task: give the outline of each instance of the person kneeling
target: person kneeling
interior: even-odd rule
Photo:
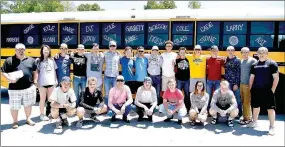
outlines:
[[[205,91],[204,83],[201,81],[197,81],[195,85],[195,91],[190,94],[190,96],[191,108],[189,112],[190,116],[190,125],[194,126],[196,123],[197,122],[203,123],[203,125],[207,118],[207,108],[209,101],[209,96]]]
[[[164,92],[163,97],[163,104],[160,105],[160,112],[164,113],[167,117],[168,118],[163,121],[165,122],[169,122],[173,117],[173,113],[174,115],[177,111],[178,113],[178,124],[182,124],[182,117],[186,115],[187,113],[187,111],[184,102],[184,97],[182,93],[179,89],[176,88],[176,82],[174,79],[170,79],[167,84],[168,84],[168,89]]]
[[[225,81],[222,81],[220,84],[220,89],[218,89],[214,92],[211,103],[210,113],[213,118],[211,123],[214,124],[216,124],[218,119],[218,113],[223,117],[227,115],[229,115],[228,120],[228,126],[231,127],[233,126],[233,120],[238,114],[237,102],[233,92],[229,89],[229,82]]]
[[[123,121],[127,123],[129,123],[130,122],[127,117],[132,108],[131,105],[133,101],[133,100],[130,88],[126,85],[124,83],[124,77],[120,75],[116,77],[116,86],[112,88],[111,89],[109,93],[108,106],[110,110],[109,109],[108,114],[111,118],[112,116],[111,120],[112,122],[116,120],[116,115],[123,115]]]
[[[138,116],[139,114],[138,121],[142,121],[144,116],[144,112],[147,114],[149,122],[150,121],[152,121],[152,117],[154,112],[154,110],[157,104],[157,96],[155,88],[152,85],[152,81],[150,77],[145,77],[144,81],[144,85],[138,88],[137,94],[136,95],[135,102],[137,110]]]
[[[62,129],[63,124],[64,125],[69,126],[69,121],[68,123],[67,117],[71,117],[71,116],[75,115],[76,110],[75,105],[76,107],[76,97],[73,89],[70,88],[70,83],[71,81],[69,77],[65,76],[66,77],[63,77],[61,81],[60,86],[54,89],[49,99],[49,100],[51,103],[51,114],[54,119],[57,119],[56,125],[56,129]]]
[[[79,120],[76,125],[77,127],[81,128],[83,124],[83,117],[88,118],[90,118],[96,122],[100,122],[99,121],[96,117],[96,115],[99,115],[104,113],[107,112],[107,107],[104,103],[102,93],[99,89],[96,88],[97,84],[97,80],[96,77],[89,77],[88,80],[88,87],[86,87],[85,91],[81,92],[81,103],[80,101],[79,106],[77,109],[77,115],[79,119]],[[99,99],[100,104],[97,104],[97,103]]]

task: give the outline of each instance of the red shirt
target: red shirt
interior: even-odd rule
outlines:
[[[213,58],[211,57],[209,58],[208,58],[206,62],[207,66],[207,72],[208,76],[207,79],[210,80],[221,80],[221,76],[222,68],[224,64],[224,60],[223,59],[218,57],[217,58]]]
[[[163,99],[166,99],[170,104],[174,105],[178,104],[179,99],[180,100],[183,100],[184,98],[183,94],[182,93],[179,89],[176,88],[175,92],[171,92],[170,89],[168,89],[164,92],[163,97]]]

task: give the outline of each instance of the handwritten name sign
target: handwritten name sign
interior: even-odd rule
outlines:
[[[168,35],[166,34],[149,34],[148,37],[148,45],[151,46],[157,45],[158,46],[164,46],[165,41],[169,40],[168,39]]]
[[[148,25],[148,33],[168,33],[169,25],[169,23],[167,22],[149,22]]]
[[[174,23],[172,27],[172,33],[175,34],[193,34],[193,23]]]
[[[54,35],[58,34],[58,24],[42,24],[42,34],[54,34]]]
[[[192,43],[193,41],[193,36],[191,35],[173,35],[173,41],[174,45],[181,46],[181,45],[190,46],[194,43]]]
[[[56,35],[42,35],[42,42],[43,44],[52,45],[57,45],[58,43],[58,36]]]
[[[86,35],[84,34],[92,35],[90,34],[96,35],[94,34],[99,34],[99,24],[97,23],[81,23],[80,26],[81,30],[80,33]]]
[[[246,34],[247,30],[247,22],[224,22],[224,34]]]
[[[125,33],[144,33],[144,25],[145,27],[144,23],[126,23],[125,26]]]
[[[273,47],[273,40],[274,36],[270,35],[251,35],[250,38],[250,46],[253,47]]]
[[[116,33],[121,33],[121,23],[104,23],[103,22],[102,27],[103,34],[115,33],[118,34]]]
[[[210,46],[215,45],[219,46],[219,35],[198,35],[197,40],[197,44],[198,44],[202,46]]]
[[[77,30],[78,24],[72,23],[74,24],[61,24],[61,34],[64,35],[71,35],[79,33],[78,32],[78,28]]]
[[[198,25],[197,30],[198,34],[219,34],[220,30],[220,22],[214,22],[210,21],[208,22],[198,22]]]
[[[125,45],[133,46],[137,46],[144,45],[144,34],[131,34],[129,35],[125,35]]]

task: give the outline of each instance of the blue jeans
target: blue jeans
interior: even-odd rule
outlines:
[[[75,94],[77,98],[76,103],[76,107],[79,105],[80,101],[80,92],[85,91],[87,78],[85,77],[75,77],[74,75],[73,80],[73,86]]]
[[[184,96],[184,101],[187,111],[187,113],[190,109],[190,105],[189,90],[190,80],[183,81],[179,80],[177,80],[177,88],[181,90],[182,91],[183,89],[184,93],[185,97]]]
[[[152,84],[155,89],[156,89],[157,95],[157,99],[161,98],[160,97],[161,85],[161,76],[159,75],[152,75],[154,76],[150,75],[150,77],[152,80]]]
[[[110,77],[104,76],[104,82],[105,96],[105,103],[108,107],[108,96],[109,92],[112,87],[115,87],[116,81],[116,77]]]
[[[239,112],[240,117],[242,113],[242,105],[240,93],[240,88],[238,87],[239,88],[235,91],[233,91],[234,95],[235,95],[238,106]],[[231,84],[230,85],[230,89],[233,90],[233,86],[235,85]]]
[[[178,113],[178,120],[180,120],[187,114],[187,110],[186,110],[185,106],[183,106],[177,111]],[[169,115],[164,107],[164,105],[162,104],[160,105],[159,106],[159,111],[166,115],[168,117],[166,118],[170,118],[173,117]],[[174,105],[168,104],[168,108],[169,110],[173,110],[177,107]]]
[[[127,116],[132,109],[133,109],[131,105],[128,105],[127,107],[126,105],[125,112],[123,115],[123,116]],[[110,118],[111,117],[113,116],[117,114],[112,110],[110,109],[107,114]],[[113,104],[116,109],[121,110],[122,104],[121,106],[118,104]]]
[[[218,89],[220,88],[220,80],[207,80],[206,86],[206,90],[209,95],[209,101],[207,109],[208,107],[208,111],[209,110],[212,97],[213,91],[217,90]],[[214,87],[214,90],[213,89]]]

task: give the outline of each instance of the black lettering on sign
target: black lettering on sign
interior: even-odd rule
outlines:
[[[34,28],[34,25],[32,24],[30,25],[26,28],[24,30],[24,34],[26,34]]]

